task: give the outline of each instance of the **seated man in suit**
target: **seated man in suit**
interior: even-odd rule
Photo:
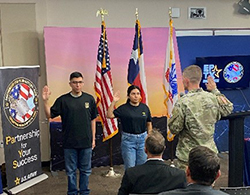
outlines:
[[[161,133],[155,130],[149,133],[145,141],[145,151],[147,155],[147,159],[146,163],[132,167],[126,170],[122,180],[121,186],[119,190],[118,195],[126,195],[135,193],[144,194],[156,194],[161,192],[178,188],[184,188],[186,185],[186,179],[184,171],[170,166],[164,163],[162,156],[165,149],[165,140]]]
[[[186,172],[187,180],[188,184],[186,189],[178,189],[161,193],[159,194],[162,195],[180,195],[184,194],[189,195],[222,195],[227,194],[223,192],[218,190],[213,190],[212,185],[217,178],[221,175],[220,168],[220,161],[216,153],[210,149],[204,146],[197,146],[191,150],[189,154],[188,165]]]

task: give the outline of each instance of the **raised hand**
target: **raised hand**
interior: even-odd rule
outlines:
[[[46,101],[48,100],[51,94],[51,92],[48,86],[46,84],[43,88],[42,95],[43,100]]]
[[[115,102],[119,101],[120,97],[120,91],[118,91],[114,93],[113,98],[114,103]]]
[[[213,78],[211,77],[213,76],[208,76],[207,79],[208,82],[206,84],[207,90],[210,91],[211,91],[217,88],[216,84]]]

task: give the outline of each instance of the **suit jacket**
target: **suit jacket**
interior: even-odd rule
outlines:
[[[215,190],[210,186],[201,185],[197,184],[190,184],[192,185],[188,185],[187,188],[183,189],[178,189],[161,193],[159,195],[191,195],[225,195],[228,193],[221,192],[223,191]]]
[[[186,187],[186,177],[184,171],[170,166],[160,160],[148,160],[146,163],[132,167],[126,170],[122,179],[122,182],[119,190],[118,195],[127,195],[131,193],[152,194],[156,194],[164,191],[171,190],[178,188],[182,188]]]

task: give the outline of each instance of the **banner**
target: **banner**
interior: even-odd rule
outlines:
[[[48,103],[52,105],[57,97],[71,90],[69,85],[68,85],[70,73],[76,70],[82,72],[84,79],[84,83],[83,90],[95,96],[93,85],[95,81],[96,65],[96,47],[99,43],[100,37],[100,28],[66,27],[44,27],[44,33],[46,65],[48,85],[52,93]],[[166,48],[168,39],[169,28],[163,27],[165,28],[142,28],[143,36],[143,51],[145,67],[145,74],[147,77],[147,84],[148,104],[153,117],[165,117],[166,113],[166,108],[162,103],[164,99],[162,87],[162,79],[163,71],[166,55]],[[135,28],[108,28],[108,44],[112,71],[113,91],[120,91],[120,99],[115,106],[118,106],[126,102],[127,98],[127,94],[128,82],[127,78],[128,66],[128,61],[131,57],[131,49],[133,46],[133,41],[130,39],[135,36]],[[176,67],[178,82],[178,86],[180,86],[182,82],[178,80],[181,76],[179,57],[176,52]],[[174,37],[174,47],[177,47],[176,39]],[[52,120],[58,122],[60,118],[56,118]],[[174,48],[175,52],[178,48]]]
[[[20,185],[42,174],[40,148],[40,136],[38,112],[38,88],[39,66],[23,66],[21,67],[0,67],[0,76],[1,80],[0,89],[1,98],[0,96],[1,108],[2,123],[4,146],[7,179],[7,185],[9,189]]]

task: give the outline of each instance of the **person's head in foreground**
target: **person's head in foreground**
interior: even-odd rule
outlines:
[[[189,155],[188,166],[186,171],[187,179],[188,183],[196,183],[202,185],[208,185],[206,186],[212,185],[215,180],[221,175],[220,168],[220,160],[216,153],[214,152],[210,149],[206,147],[202,146],[197,146],[190,151]]]
[[[148,157],[149,158],[153,158],[151,157],[158,158],[162,158],[162,155],[165,149],[165,140],[162,134],[158,131],[154,129],[154,130],[151,131],[146,138],[145,143],[145,151]]]

